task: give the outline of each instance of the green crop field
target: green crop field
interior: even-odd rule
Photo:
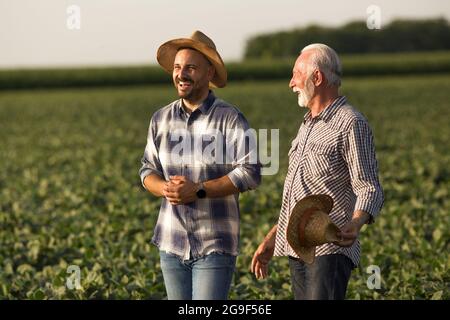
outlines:
[[[143,190],[137,174],[145,145],[148,124],[153,111],[176,98],[174,89],[169,85],[129,87],[0,92],[0,299],[165,299],[165,291],[156,248],[150,242],[160,202]],[[380,216],[373,225],[365,227],[361,235],[363,255],[360,267],[353,272],[347,295],[348,299],[450,299],[449,247],[450,179],[449,126],[450,74],[413,76],[344,79],[343,90],[352,104],[366,115],[374,131],[381,181],[387,198]],[[297,105],[297,98],[289,89],[286,81],[231,83],[227,88],[215,91],[217,95],[236,105],[243,111],[254,128],[280,128],[280,169],[277,175],[263,177],[260,189],[241,195],[241,250],[230,294],[230,299],[292,299],[287,258],[273,258],[268,279],[259,282],[249,271],[251,256],[264,235],[277,220],[287,162],[286,154],[290,143],[296,133],[304,112]],[[67,267],[75,264],[81,268],[81,290],[66,288]],[[365,283],[371,274],[366,272],[369,265],[378,265],[381,271],[381,289],[369,289]]]
[[[163,69],[156,65],[142,65],[140,66],[68,68],[38,69],[0,69],[0,90],[25,89],[38,88],[42,89],[46,88],[101,87],[170,84],[172,80],[167,75]],[[450,51],[432,51],[430,52],[407,52],[376,54],[353,54],[341,56],[344,77],[357,77],[391,75],[400,75],[450,73]],[[291,72],[296,57],[281,59],[258,59],[227,63],[228,78],[232,81],[253,80],[263,80],[285,79]]]

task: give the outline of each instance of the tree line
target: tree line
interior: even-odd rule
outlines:
[[[368,28],[365,21],[355,21],[336,28],[313,25],[307,27],[292,30],[260,35],[250,38],[247,42],[244,58],[281,58],[297,56],[301,49],[310,43],[324,43],[332,47],[339,53],[372,53],[450,50],[450,27],[448,21],[442,18],[423,20],[395,20],[386,25],[382,25],[380,30]]]

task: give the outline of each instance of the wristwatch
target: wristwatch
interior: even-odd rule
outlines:
[[[200,182],[199,185],[198,190],[197,188],[196,194],[199,199],[202,199],[206,197],[206,192],[205,190],[202,182]]]

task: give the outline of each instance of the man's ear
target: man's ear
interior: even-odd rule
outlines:
[[[208,69],[208,75],[207,73],[208,79],[210,82],[214,77],[216,71],[214,66],[211,64]]]
[[[313,82],[316,87],[318,87],[322,84],[323,84],[325,79],[324,78],[324,74],[319,70],[315,70],[313,76]]]

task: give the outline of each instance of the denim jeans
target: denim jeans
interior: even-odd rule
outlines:
[[[291,275],[292,291],[296,300],[344,300],[349,279],[353,268],[353,263],[347,256],[340,254],[329,254],[331,255],[317,256],[312,264],[307,264],[300,260],[289,256],[289,262]]]
[[[160,261],[167,294],[169,300],[225,300],[227,299],[236,263],[236,257],[231,255],[225,254],[213,253],[196,259],[182,260],[177,256],[160,250]]]

